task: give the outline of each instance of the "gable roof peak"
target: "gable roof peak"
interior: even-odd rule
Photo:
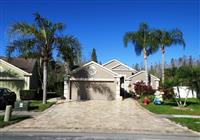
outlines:
[[[31,76],[33,74],[31,73],[30,73],[22,69],[21,69],[18,67],[2,59],[0,59],[0,62],[4,64],[9,66],[10,67],[18,70],[19,71],[20,71],[26,75]]]
[[[91,61],[87,63],[80,67],[73,70],[70,74],[71,74],[75,73],[83,68],[92,64],[94,64],[102,68],[110,73],[114,76],[119,76],[119,74],[118,74],[103,66],[93,61]]]
[[[0,59],[10,64],[15,66],[16,67],[17,67],[22,70],[28,73],[32,73],[35,65],[36,65],[37,59],[31,58],[27,58],[27,59],[20,57],[13,57],[9,59],[8,57],[0,57]]]
[[[115,62],[119,63],[119,64],[115,66],[122,65],[130,70],[132,70],[136,72],[138,71],[134,69],[125,64],[120,61],[116,59],[113,59],[109,61],[106,63],[102,65],[105,66],[109,64],[110,64],[110,63],[115,61]]]

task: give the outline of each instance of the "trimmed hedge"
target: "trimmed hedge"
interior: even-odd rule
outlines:
[[[20,99],[23,100],[34,100],[36,98],[37,92],[36,90],[20,90]]]

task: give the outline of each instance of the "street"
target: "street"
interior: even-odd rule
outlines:
[[[181,140],[200,140],[200,136],[190,135],[182,135],[158,134],[143,134],[117,133],[70,133],[66,132],[60,133],[53,132],[55,133],[49,132],[44,132],[46,133],[38,132],[40,133],[34,132],[6,132],[2,133],[1,131],[0,136],[0,140],[117,140],[158,140],[162,139],[163,140],[174,140],[172,139]]]

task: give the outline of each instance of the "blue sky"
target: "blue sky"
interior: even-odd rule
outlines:
[[[170,61],[172,57],[177,58],[184,55],[188,56],[190,55],[195,58],[199,58],[200,52],[200,24],[200,2],[197,0],[126,0],[53,0],[29,0],[0,0],[0,55],[5,55],[5,49],[8,44],[7,31],[11,24],[18,21],[25,21],[31,23],[33,22],[32,14],[37,11],[43,16],[55,22],[61,22],[66,25],[65,34],[68,34],[76,36],[82,44],[83,59],[89,60],[92,48],[96,48],[98,60],[104,63],[111,59],[115,58],[131,66],[136,63],[143,64],[143,56],[136,56],[132,43],[125,49],[122,39],[126,31],[136,31],[140,22],[147,22],[151,28],[159,28],[169,30],[177,27],[183,31],[186,44],[186,48],[184,49],[180,46],[174,46],[166,49],[166,62]],[[149,64],[158,63],[160,62],[161,56],[160,52],[148,57]]]

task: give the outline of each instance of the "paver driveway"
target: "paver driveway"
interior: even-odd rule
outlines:
[[[34,118],[26,120],[14,125],[4,128],[7,130],[11,130],[15,129],[17,130],[22,129],[31,130],[29,129],[42,130],[56,130],[79,131],[85,131],[90,130],[94,131],[113,132],[113,131],[120,132],[131,132],[140,133],[138,132],[147,133],[161,133],[184,134],[192,134],[192,132],[187,129],[175,124],[171,122],[166,119],[160,118],[147,111],[140,106],[137,102],[131,99],[128,99],[123,101],[96,101],[94,100],[82,102],[68,102],[61,104],[54,105],[54,106]]]

